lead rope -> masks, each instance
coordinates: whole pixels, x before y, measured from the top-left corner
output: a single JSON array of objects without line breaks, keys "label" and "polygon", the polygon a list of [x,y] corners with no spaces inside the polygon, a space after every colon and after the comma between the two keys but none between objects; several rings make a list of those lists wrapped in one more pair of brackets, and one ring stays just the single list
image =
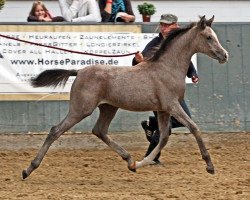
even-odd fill
[{"label": "lead rope", "polygon": [[104,57],[123,57],[133,55],[138,53],[139,51],[132,53],[116,55],[110,55],[96,54],[85,52],[75,51],[67,49],[51,46],[33,42],[25,40],[19,39],[12,37],[0,34],[0,37],[6,38],[8,39],[15,40],[17,41],[26,43],[38,46],[40,46],[53,49],[59,50],[72,53],[87,55],[93,56]]}]

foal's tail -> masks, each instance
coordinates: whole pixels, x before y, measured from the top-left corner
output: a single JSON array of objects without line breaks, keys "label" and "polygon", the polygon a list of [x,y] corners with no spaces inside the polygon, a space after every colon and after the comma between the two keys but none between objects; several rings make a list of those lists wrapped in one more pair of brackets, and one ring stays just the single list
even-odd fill
[{"label": "foal's tail", "polygon": [[55,87],[60,86],[64,86],[70,76],[77,76],[78,71],[76,70],[71,70],[57,69],[54,69],[50,70],[46,70],[41,73],[36,77],[31,79],[31,85],[34,87],[44,87],[53,86]]}]

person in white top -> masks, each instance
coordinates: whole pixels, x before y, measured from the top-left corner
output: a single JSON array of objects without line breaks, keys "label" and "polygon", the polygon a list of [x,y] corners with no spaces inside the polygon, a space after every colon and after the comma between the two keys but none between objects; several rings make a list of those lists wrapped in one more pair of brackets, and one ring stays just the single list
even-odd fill
[{"label": "person in white top", "polygon": [[59,0],[59,3],[62,15],[66,20],[66,21],[77,22],[100,22],[101,20],[100,13],[96,0]]}]

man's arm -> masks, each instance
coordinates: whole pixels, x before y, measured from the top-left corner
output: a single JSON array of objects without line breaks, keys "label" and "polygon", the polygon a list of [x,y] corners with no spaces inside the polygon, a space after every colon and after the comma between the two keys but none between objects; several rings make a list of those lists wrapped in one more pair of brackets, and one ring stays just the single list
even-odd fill
[{"label": "man's arm", "polygon": [[[150,56],[151,52],[152,52],[153,48],[160,44],[160,39],[161,38],[157,37],[155,38],[149,42],[141,53],[143,57],[145,57]],[[141,58],[142,57],[138,55],[138,59],[139,57],[140,59],[140,61],[139,61],[136,59],[137,57],[134,57],[132,61],[132,64],[133,66],[141,62],[143,58]]]},{"label": "man's arm", "polygon": [[198,76],[197,72],[191,60],[188,70],[187,75],[188,78],[192,78],[192,76]]},{"label": "man's arm", "polygon": [[188,78],[192,78],[192,82],[195,83],[197,83],[199,80],[199,78],[196,70],[191,60],[188,70],[187,75]]}]

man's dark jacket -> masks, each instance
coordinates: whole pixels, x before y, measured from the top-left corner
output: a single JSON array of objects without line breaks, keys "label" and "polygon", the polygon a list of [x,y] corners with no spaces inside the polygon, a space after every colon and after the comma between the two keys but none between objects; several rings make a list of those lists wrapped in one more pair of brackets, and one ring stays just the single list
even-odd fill
[{"label": "man's dark jacket", "polygon": [[[149,42],[146,46],[142,52],[141,52],[144,57],[150,57],[152,54],[153,49],[161,44],[162,40],[164,39],[161,33],[158,34],[160,35],[156,37]],[[187,77],[190,78],[192,78],[192,76],[197,76],[198,78],[197,72],[192,62],[190,62],[189,68],[187,73]],[[135,57],[132,62],[132,64],[133,66],[139,63],[135,60]]]}]

